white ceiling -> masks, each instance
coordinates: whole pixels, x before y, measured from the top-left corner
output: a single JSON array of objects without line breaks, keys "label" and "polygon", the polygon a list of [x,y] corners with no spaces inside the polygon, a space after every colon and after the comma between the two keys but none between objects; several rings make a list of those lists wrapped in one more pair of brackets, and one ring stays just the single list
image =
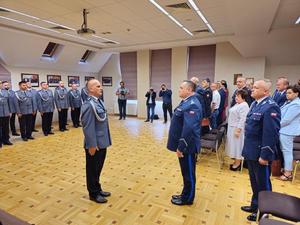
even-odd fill
[{"label": "white ceiling", "polygon": [[[41,52],[45,47],[48,39],[57,39],[63,42],[73,41],[72,46],[84,49],[89,48],[98,49],[102,48],[101,52],[129,51],[147,48],[162,48],[186,45],[199,45],[216,43],[226,41],[231,42],[244,57],[266,56],[268,63],[300,64],[300,25],[294,25],[295,21],[300,15],[300,0],[194,0],[216,32],[215,34],[209,33],[196,33],[191,37],[147,0],[0,0],[0,6],[19,11],[45,20],[49,20],[78,30],[82,23],[82,8],[89,9],[88,26],[96,31],[97,35],[121,43],[102,45],[71,37],[63,34],[39,29],[0,18],[0,29],[1,41],[4,32],[9,32],[8,40],[17,41],[17,36],[9,38],[17,32],[7,31],[18,29],[24,30],[37,39],[42,38],[35,33],[41,34],[44,38],[39,47],[37,40],[34,47],[37,55],[41,56]],[[192,9],[177,9],[166,7],[167,5],[185,2],[188,0],[156,0],[164,8],[190,31],[208,29]],[[4,16],[49,28],[54,25],[12,13],[0,12],[0,16]],[[104,40],[93,37],[87,38],[95,41],[104,42]],[[75,31],[65,31],[69,34],[77,35]],[[18,57],[13,55],[8,61],[13,61],[12,57]],[[112,32],[109,34],[102,34],[105,32]],[[0,51],[4,51],[2,45]]]}]

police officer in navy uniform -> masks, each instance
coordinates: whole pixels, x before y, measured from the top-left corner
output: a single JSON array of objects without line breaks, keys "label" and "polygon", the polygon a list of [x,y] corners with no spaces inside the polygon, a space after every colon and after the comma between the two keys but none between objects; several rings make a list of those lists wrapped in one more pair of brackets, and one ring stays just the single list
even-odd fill
[{"label": "police officer in navy uniform", "polygon": [[80,119],[79,121],[80,116],[81,104],[82,106],[81,94],[79,90],[77,88],[78,85],[75,83],[73,83],[71,88],[68,93],[70,108],[71,106],[71,117],[73,124],[74,127],[77,128],[80,126]]},{"label": "police officer in navy uniform", "polygon": [[184,81],[180,86],[179,92],[179,96],[183,99],[179,105],[175,110],[172,118],[170,127],[168,140],[167,144],[167,148],[172,151],[176,152],[178,157],[184,184],[183,189],[180,195],[173,195],[171,201],[174,205],[189,205],[193,204],[195,193],[196,175],[195,177],[196,154],[200,149],[200,135],[201,129],[199,121],[201,121],[202,115],[202,111],[200,103],[194,93],[195,89],[195,84],[191,81]]},{"label": "police officer in navy uniform", "polygon": [[111,146],[111,139],[108,122],[107,114],[104,105],[103,101],[100,99],[101,95],[101,91],[102,87],[100,82],[96,79],[88,80],[87,87],[90,96],[84,103],[81,108],[81,119],[83,128],[84,140],[84,147],[86,154],[86,173],[87,187],[89,194],[90,200],[94,201],[98,203],[104,203],[108,201],[105,197],[111,196],[111,193],[103,191],[101,185],[99,181],[101,172],[103,167],[106,156],[107,147]]},{"label": "police officer in navy uniform", "polygon": [[268,80],[260,80],[255,82],[253,88],[251,96],[256,100],[252,104],[246,120],[244,145],[242,155],[247,162],[251,186],[253,193],[250,206],[242,206],[241,209],[252,214],[247,217],[248,220],[255,221],[257,216],[258,202],[258,195],[260,191],[272,191],[272,187],[270,179],[271,165],[272,161],[277,157],[276,146],[279,141],[279,134],[281,114],[279,106],[274,102],[270,96],[271,82]]},{"label": "police officer in navy uniform", "polygon": [[[36,100],[37,90],[33,89],[32,86],[32,85],[30,81],[27,81],[27,91],[31,93],[33,97],[33,99],[34,97],[36,102]],[[33,114],[32,123],[32,130],[33,132],[37,132],[39,131],[35,129],[36,117],[36,111],[34,115]]]},{"label": "police officer in navy uniform", "polygon": [[54,107],[55,109],[54,100],[54,96],[52,91],[48,88],[48,84],[45,82],[41,82],[41,91],[40,89],[37,93],[36,100],[37,98],[37,107],[41,115],[42,121],[42,129],[45,136],[51,135],[54,134],[51,130],[52,123],[53,117]]},{"label": "police officer in navy uniform", "polygon": [[10,115],[11,109],[10,111],[11,106],[10,105],[11,103],[9,99],[9,93],[7,89],[6,89],[8,85],[7,81],[3,81],[2,84],[2,88],[0,88],[0,128],[2,133],[1,138],[1,140],[2,144],[7,145],[12,145],[12,144],[9,139],[10,138],[9,133],[9,121]]},{"label": "police officer in navy uniform", "polygon": [[35,99],[31,93],[27,91],[27,86],[26,81],[21,81],[20,83],[19,81],[19,86],[20,90],[16,91],[15,94],[14,100],[17,114],[19,121],[20,126],[21,136],[24,141],[28,141],[28,139],[34,139],[32,136],[32,118],[35,113],[37,109],[37,105]]},{"label": "police officer in navy uniform", "polygon": [[56,107],[58,111],[59,121],[59,130],[62,132],[68,130],[66,127],[67,123],[68,113],[69,104],[68,93],[67,89],[64,86],[64,82],[60,80],[59,85],[55,90],[54,96],[55,100]]},{"label": "police officer in navy uniform", "polygon": [[21,134],[17,133],[15,125],[16,112],[16,108],[14,104],[14,102],[15,92],[11,89],[11,85],[8,81],[7,83],[6,90],[8,91],[9,95],[10,112],[11,113],[10,122],[10,129],[13,136],[21,136],[19,135]]}]

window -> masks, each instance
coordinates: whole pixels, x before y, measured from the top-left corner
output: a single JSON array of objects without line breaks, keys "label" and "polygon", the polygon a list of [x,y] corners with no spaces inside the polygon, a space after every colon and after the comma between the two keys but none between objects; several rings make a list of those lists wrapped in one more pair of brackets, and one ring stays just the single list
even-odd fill
[{"label": "window", "polygon": [[54,54],[55,51],[59,45],[59,44],[53,42],[49,42],[46,48],[43,53],[42,57],[47,57],[52,58]]},{"label": "window", "polygon": [[125,83],[125,87],[129,89],[130,94],[128,97],[128,99],[136,100],[137,98],[137,52],[127,52],[125,53],[120,53],[120,66],[122,79]]},{"label": "window", "polygon": [[86,63],[88,58],[89,58],[90,54],[91,56],[92,51],[88,50],[86,50],[82,57],[81,56],[80,63]]},{"label": "window", "polygon": [[209,78],[212,82],[214,79],[215,67],[215,63],[216,45],[206,45],[202,46],[197,46],[189,47],[188,60],[188,79],[192,78],[193,76],[198,77],[201,82],[202,79]]},{"label": "window", "polygon": [[150,86],[153,87],[156,92],[158,92],[161,88],[161,84],[166,84],[167,88],[171,90],[171,58],[172,50],[170,49],[161,49],[159,50],[152,50],[151,53],[151,63],[150,82]]}]

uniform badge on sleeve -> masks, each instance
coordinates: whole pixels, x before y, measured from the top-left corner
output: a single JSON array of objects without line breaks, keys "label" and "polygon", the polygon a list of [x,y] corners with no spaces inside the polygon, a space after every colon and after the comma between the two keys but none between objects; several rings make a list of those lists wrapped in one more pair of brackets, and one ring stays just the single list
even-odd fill
[{"label": "uniform badge on sleeve", "polygon": [[277,113],[271,113],[271,117],[276,117],[277,115]]},{"label": "uniform badge on sleeve", "polygon": [[194,115],[196,113],[193,111],[189,111],[189,114]]}]

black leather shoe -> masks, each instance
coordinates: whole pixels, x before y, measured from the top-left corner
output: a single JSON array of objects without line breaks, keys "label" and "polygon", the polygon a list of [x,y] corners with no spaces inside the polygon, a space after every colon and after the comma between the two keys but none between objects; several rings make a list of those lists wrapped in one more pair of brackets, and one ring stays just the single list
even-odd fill
[{"label": "black leather shoe", "polygon": [[257,211],[257,209],[255,209],[250,206],[242,206],[241,209],[242,210],[246,212],[252,213],[256,213]]},{"label": "black leather shoe", "polygon": [[149,120],[145,120],[144,122],[149,122]]},{"label": "black leather shoe", "polygon": [[79,124],[78,127],[82,127],[83,126]]},{"label": "black leather shoe", "polygon": [[13,142],[12,144],[9,140],[8,142],[5,142],[2,144],[7,145],[13,145]]},{"label": "black leather shoe", "polygon": [[54,133],[52,132],[50,132],[47,134],[54,135]]},{"label": "black leather shoe", "polygon": [[33,128],[32,132],[40,132],[38,130],[34,129]]},{"label": "black leather shoe", "polygon": [[106,203],[107,202],[107,198],[106,200],[103,196],[100,195],[98,195],[95,197],[89,196],[89,198],[90,200],[95,202],[98,203]]},{"label": "black leather shoe", "polygon": [[240,171],[241,169],[241,164],[237,167],[230,166],[230,170],[233,171]]},{"label": "black leather shoe", "polygon": [[46,133],[44,133],[44,136],[48,136],[48,134]]},{"label": "black leather shoe", "polygon": [[29,137],[26,138],[28,139],[34,140],[34,137],[31,136]]},{"label": "black leather shoe", "polygon": [[64,131],[68,131],[70,129],[64,128]]},{"label": "black leather shoe", "polygon": [[181,195],[172,195],[172,199],[181,199]]},{"label": "black leather shoe", "polygon": [[60,129],[61,132],[64,132],[64,129]]},{"label": "black leather shoe", "polygon": [[257,217],[257,213],[254,213],[250,214],[247,218],[247,220],[252,221],[256,221]]},{"label": "black leather shoe", "polygon": [[108,197],[112,195],[111,194],[110,192],[100,191],[100,195],[104,197]]},{"label": "black leather shoe", "polygon": [[13,136],[20,136],[20,134],[18,133],[12,133]]},{"label": "black leather shoe", "polygon": [[23,141],[28,141],[28,139],[26,138],[22,138]]},{"label": "black leather shoe", "polygon": [[192,205],[193,203],[194,202],[190,202],[182,201],[181,197],[180,199],[171,199],[172,204],[179,205]]},{"label": "black leather shoe", "polygon": [[119,118],[119,120],[122,120],[122,118]]}]

